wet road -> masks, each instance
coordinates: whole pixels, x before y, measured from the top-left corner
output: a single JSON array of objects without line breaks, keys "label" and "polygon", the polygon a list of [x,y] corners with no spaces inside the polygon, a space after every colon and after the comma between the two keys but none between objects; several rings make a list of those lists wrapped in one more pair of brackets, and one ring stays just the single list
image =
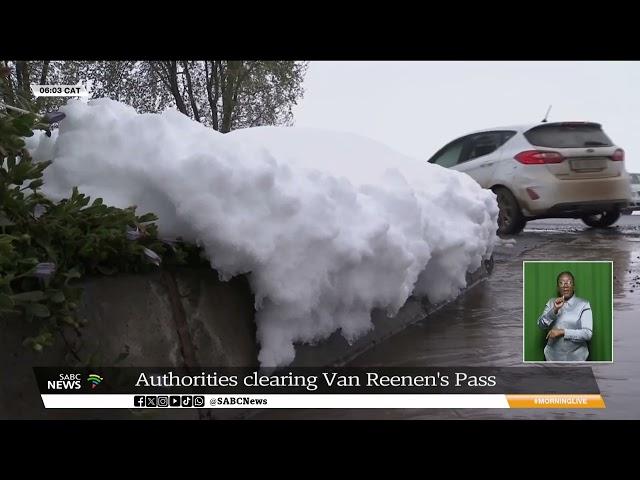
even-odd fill
[{"label": "wet road", "polygon": [[607,407],[603,410],[504,410],[462,409],[454,410],[426,409],[414,410],[400,409],[378,410],[282,410],[262,411],[253,418],[274,419],[419,419],[569,418],[640,419],[640,262],[640,216],[622,216],[615,227],[603,230],[591,229],[574,220],[541,220],[530,222],[524,232],[516,237],[516,245],[499,247],[495,253],[495,270],[487,280],[428,318],[367,351],[351,362],[351,366],[507,366],[522,365],[522,261],[549,259],[582,260],[614,260],[614,363],[594,365],[593,369]]}]

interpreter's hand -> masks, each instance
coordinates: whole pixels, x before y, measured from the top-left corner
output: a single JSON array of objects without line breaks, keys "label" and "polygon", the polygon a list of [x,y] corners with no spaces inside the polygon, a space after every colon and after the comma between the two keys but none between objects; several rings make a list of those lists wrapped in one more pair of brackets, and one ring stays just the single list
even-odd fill
[{"label": "interpreter's hand", "polygon": [[557,314],[559,310],[564,304],[565,303],[564,296],[562,296],[557,298],[556,298],[554,302],[554,314]]},{"label": "interpreter's hand", "polygon": [[564,329],[559,329],[553,328],[548,333],[547,332],[546,339],[553,339],[559,337],[564,336]]}]

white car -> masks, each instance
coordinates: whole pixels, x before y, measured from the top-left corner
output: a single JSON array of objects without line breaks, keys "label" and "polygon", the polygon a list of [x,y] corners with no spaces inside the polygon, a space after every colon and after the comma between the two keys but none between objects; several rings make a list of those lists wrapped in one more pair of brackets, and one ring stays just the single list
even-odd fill
[{"label": "white car", "polygon": [[640,173],[630,173],[630,185],[632,197],[627,209],[626,209],[625,213],[632,213],[636,211],[640,210]]},{"label": "white car", "polygon": [[495,191],[500,211],[498,221],[498,234],[518,234],[529,220],[544,218],[579,218],[590,227],[608,227],[616,222],[631,200],[630,178],[625,168],[624,151],[613,143],[597,122],[555,122],[488,129],[471,133],[452,141],[432,156],[429,162],[468,173],[482,186]]}]

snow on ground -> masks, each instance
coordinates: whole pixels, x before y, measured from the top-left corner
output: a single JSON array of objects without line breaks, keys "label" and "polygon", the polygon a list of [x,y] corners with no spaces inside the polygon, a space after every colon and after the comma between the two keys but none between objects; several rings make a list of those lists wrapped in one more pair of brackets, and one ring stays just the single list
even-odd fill
[{"label": "snow on ground", "polygon": [[288,365],[295,357],[294,343],[316,343],[338,330],[350,342],[371,329],[371,311],[376,307],[394,315],[412,293],[438,302],[455,297],[465,285],[465,274],[478,268],[496,244],[497,212],[495,196],[464,174],[407,157],[371,140],[351,134],[294,128],[262,127],[220,134],[170,109],[161,114],[137,114],[133,108],[105,98],[84,103],[72,100],[62,109],[67,115],[56,134],[29,139],[28,145],[37,160],[54,159],[54,164],[45,171],[45,193],[56,199],[68,196],[75,185],[92,197],[102,197],[107,204],[123,207],[137,204],[139,213],[157,212],[161,236],[186,238],[203,246],[213,267],[223,279],[247,273],[256,299],[259,358],[262,366]]},{"label": "snow on ground", "polygon": [[501,246],[505,247],[510,248],[514,247],[516,243],[516,240],[512,238],[508,239],[498,238],[495,243],[494,246]]}]

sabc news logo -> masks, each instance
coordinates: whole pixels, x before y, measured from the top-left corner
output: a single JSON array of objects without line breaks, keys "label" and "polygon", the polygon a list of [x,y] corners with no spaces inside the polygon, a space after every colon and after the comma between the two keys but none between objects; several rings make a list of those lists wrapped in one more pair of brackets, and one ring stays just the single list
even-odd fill
[{"label": "sabc news logo", "polygon": [[87,381],[91,384],[91,388],[94,389],[102,382],[103,379],[104,378],[96,374],[90,374],[87,379]]},{"label": "sabc news logo", "polygon": [[[82,387],[82,374],[71,373],[73,374],[59,374],[58,380],[47,380],[47,390],[80,390]],[[91,386],[92,390],[96,388],[104,379],[100,375],[91,373],[86,380]]]}]

